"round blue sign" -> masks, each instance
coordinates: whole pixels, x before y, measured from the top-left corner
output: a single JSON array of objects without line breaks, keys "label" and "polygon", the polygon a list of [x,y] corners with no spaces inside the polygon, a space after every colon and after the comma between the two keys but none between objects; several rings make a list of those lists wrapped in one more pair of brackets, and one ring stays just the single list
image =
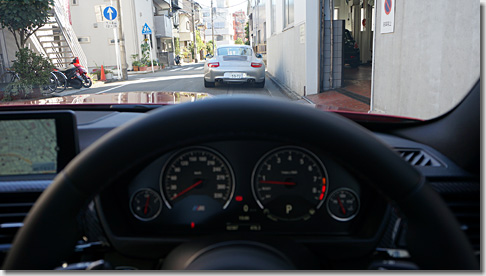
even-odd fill
[{"label": "round blue sign", "polygon": [[116,19],[117,15],[117,12],[115,8],[111,6],[107,6],[103,11],[103,15],[106,19],[111,21]]}]

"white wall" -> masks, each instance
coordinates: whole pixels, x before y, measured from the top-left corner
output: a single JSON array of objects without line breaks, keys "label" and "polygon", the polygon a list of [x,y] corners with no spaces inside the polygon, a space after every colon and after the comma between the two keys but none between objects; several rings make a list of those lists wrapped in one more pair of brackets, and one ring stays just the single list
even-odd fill
[{"label": "white wall", "polygon": [[309,94],[314,94],[318,92],[318,77],[319,72],[318,68],[319,10],[319,1],[313,0],[305,0],[300,1],[294,1],[294,23],[284,29],[283,15],[284,13],[282,1],[276,1],[276,32],[271,34],[271,1],[267,1],[266,5],[267,23],[267,68],[268,72],[289,88],[300,95]]},{"label": "white wall", "polygon": [[436,0],[424,1],[396,1],[395,18],[395,33],[381,34],[381,9],[384,0],[376,0],[376,32],[374,70],[374,75],[372,91],[373,112],[390,114],[420,118],[431,118],[448,111],[460,101],[480,77],[480,21],[479,2],[475,0],[451,1]]},{"label": "white wall", "polygon": [[[114,34],[112,29],[105,29],[103,22],[97,22],[95,11],[95,5],[110,5],[110,1],[98,0],[81,0],[78,5],[71,6],[71,14],[74,31],[78,37],[90,37],[90,43],[82,43],[81,46],[86,55],[89,67],[102,66],[111,68],[116,66],[116,62],[115,45],[108,42],[114,38]],[[151,0],[121,0],[121,14],[125,43],[126,57],[129,69],[131,66],[131,54],[140,54],[140,46],[143,38],[142,31],[143,25],[147,22],[154,32],[153,15],[153,4]],[[113,1],[113,5],[116,9],[116,1]],[[154,48],[153,57],[156,57]],[[155,47],[155,40],[153,42]]]}]

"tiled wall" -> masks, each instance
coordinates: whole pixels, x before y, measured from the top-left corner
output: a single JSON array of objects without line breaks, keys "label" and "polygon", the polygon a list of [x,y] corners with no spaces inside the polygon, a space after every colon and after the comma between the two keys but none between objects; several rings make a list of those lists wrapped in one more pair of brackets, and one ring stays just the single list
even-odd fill
[{"label": "tiled wall", "polygon": [[330,20],[325,20],[324,40],[321,46],[322,52],[320,53],[324,55],[324,63],[321,67],[321,90],[326,91],[335,88],[340,88],[343,83],[343,71],[344,61],[343,50],[344,52],[343,43],[344,20],[334,20],[333,23],[334,34],[333,65],[333,86],[330,85],[331,59],[331,49]]}]

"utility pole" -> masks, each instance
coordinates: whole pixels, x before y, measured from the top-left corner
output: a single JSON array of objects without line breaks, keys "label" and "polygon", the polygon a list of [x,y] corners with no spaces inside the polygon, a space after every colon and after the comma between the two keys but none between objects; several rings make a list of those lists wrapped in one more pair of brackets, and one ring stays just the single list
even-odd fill
[{"label": "utility pole", "polygon": [[196,39],[196,33],[195,16],[195,9],[194,0],[192,0],[192,16],[193,34],[193,58],[196,63],[197,63],[197,59],[196,54],[197,50]]},{"label": "utility pole", "polygon": [[212,38],[212,52],[213,56],[215,54],[214,50],[215,45],[214,30],[214,22],[213,17],[214,19],[213,15],[214,11],[213,13],[213,0],[211,0],[211,22]]},{"label": "utility pole", "polygon": [[123,81],[128,79],[127,68],[126,54],[124,38],[122,27],[122,19],[121,0],[117,0],[118,19],[119,21],[118,32],[118,36],[120,40],[119,46],[120,50],[121,67],[122,73],[122,77]]}]

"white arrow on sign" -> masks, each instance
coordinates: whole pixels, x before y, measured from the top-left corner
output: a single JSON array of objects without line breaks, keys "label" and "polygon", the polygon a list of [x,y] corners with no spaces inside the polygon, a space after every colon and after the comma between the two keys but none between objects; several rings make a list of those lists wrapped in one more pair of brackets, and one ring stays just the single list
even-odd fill
[{"label": "white arrow on sign", "polygon": [[109,20],[113,20],[112,15],[114,11],[111,9],[111,8],[110,6],[107,12],[109,15]]}]

